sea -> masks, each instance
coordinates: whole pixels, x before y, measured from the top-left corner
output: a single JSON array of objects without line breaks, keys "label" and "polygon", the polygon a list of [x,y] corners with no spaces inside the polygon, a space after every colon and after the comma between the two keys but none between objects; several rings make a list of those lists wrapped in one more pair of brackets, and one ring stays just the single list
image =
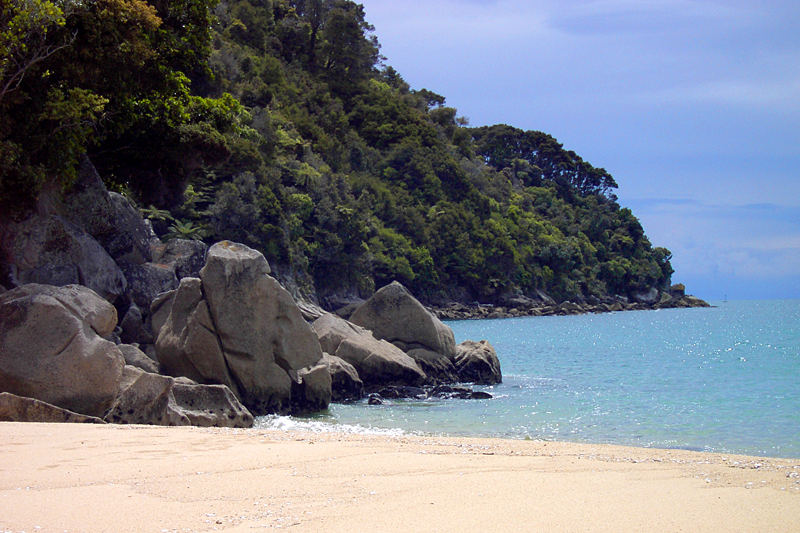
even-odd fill
[{"label": "sea", "polygon": [[436,435],[565,441],[682,449],[776,457],[800,458],[800,300],[714,302],[711,308],[671,309],[582,315],[482,320],[448,321],[457,341],[486,339],[496,348],[504,377],[500,385],[474,387],[494,395],[488,400],[394,400],[384,405],[370,406],[364,401],[348,404],[332,404],[328,411],[309,417],[258,417],[257,427],[357,433]]}]

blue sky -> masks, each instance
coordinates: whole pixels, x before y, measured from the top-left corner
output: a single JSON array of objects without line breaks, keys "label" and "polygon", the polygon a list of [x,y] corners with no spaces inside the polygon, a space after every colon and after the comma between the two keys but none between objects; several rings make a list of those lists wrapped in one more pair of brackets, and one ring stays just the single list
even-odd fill
[{"label": "blue sky", "polygon": [[474,126],[501,123],[546,132],[596,166],[606,168],[618,181],[620,202],[634,211],[654,244],[673,251],[674,281],[686,283],[688,291],[708,299],[800,297],[800,2],[786,1],[597,0],[593,1],[449,0],[405,1],[361,0],[387,59],[415,89],[427,88],[443,95]]}]

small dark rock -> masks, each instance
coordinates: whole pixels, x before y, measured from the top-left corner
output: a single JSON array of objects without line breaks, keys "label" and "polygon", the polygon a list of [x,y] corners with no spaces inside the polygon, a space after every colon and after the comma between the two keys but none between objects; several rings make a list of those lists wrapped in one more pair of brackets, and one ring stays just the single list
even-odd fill
[{"label": "small dark rock", "polygon": [[382,405],[385,403],[383,399],[379,394],[375,393],[369,395],[368,404],[371,405]]}]

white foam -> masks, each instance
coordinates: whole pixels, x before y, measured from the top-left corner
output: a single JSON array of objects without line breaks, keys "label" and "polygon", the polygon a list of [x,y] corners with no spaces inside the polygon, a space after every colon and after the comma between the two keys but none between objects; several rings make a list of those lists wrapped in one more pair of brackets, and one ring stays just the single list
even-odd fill
[{"label": "white foam", "polygon": [[315,433],[330,433],[376,435],[389,436],[402,436],[410,433],[398,428],[380,428],[360,425],[342,424],[336,422],[316,419],[307,419],[288,416],[268,415],[255,418],[254,428],[287,431],[305,431]]}]

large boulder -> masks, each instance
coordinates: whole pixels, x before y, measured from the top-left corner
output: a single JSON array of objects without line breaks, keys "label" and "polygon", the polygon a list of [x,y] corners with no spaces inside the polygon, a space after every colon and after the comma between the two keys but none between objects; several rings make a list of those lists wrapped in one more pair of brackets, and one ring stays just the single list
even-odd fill
[{"label": "large boulder", "polygon": [[288,292],[270,275],[270,268],[262,254],[243,245],[224,241],[211,247],[199,278],[183,278],[175,294],[159,299],[159,316],[161,307],[169,305],[170,311],[158,334],[156,346],[159,361],[166,372],[176,376],[185,376],[202,383],[219,383],[227,385],[254,414],[297,412],[318,409],[325,397],[330,398],[330,380],[320,379],[318,373],[310,370],[321,362],[322,352],[317,339]]},{"label": "large boulder", "polygon": [[398,347],[414,359],[433,382],[446,382],[458,380],[453,361],[455,354],[455,342],[452,330],[426,309],[404,286],[397,282],[393,282],[379,290],[352,314],[350,321],[369,330],[379,339],[384,339]]},{"label": "large boulder", "polygon": [[111,334],[116,324],[117,316],[114,307],[90,289],[75,285],[56,287],[46,285],[28,284],[0,295],[0,391],[38,399],[72,411],[93,416],[102,416],[115,399],[122,376],[125,360],[116,345],[102,338]]},{"label": "large boulder", "polygon": [[419,385],[426,381],[427,377],[425,373],[409,355],[387,341],[377,339],[368,331],[332,314],[326,314],[315,321],[312,326],[324,351],[332,354],[353,366],[366,387],[370,389],[385,385]]},{"label": "large boulder", "polygon": [[88,287],[104,298],[112,302],[125,293],[127,282],[120,268],[97,241],[79,227],[59,216],[34,214],[22,222],[5,224],[0,247],[0,261],[6,265],[6,275],[13,286],[35,283],[59,286],[74,284],[81,284]]},{"label": "large boulder", "polygon": [[494,349],[488,341],[484,340],[477,342],[468,340],[461,343],[456,347],[455,365],[460,381],[488,385],[502,383],[502,376],[499,360]]},{"label": "large boulder", "polygon": [[342,359],[336,356],[323,352],[323,362],[326,366],[331,377],[332,385],[332,401],[339,402],[354,401],[360,399],[364,393],[364,385],[355,367]]},{"label": "large boulder", "polygon": [[133,366],[125,366],[120,391],[113,405],[105,415],[105,420],[114,423],[182,426],[186,425],[247,428],[253,426],[253,417],[241,404],[226,386],[220,385],[199,385],[188,380],[179,381],[174,378],[146,372]]},{"label": "large boulder", "polygon": [[81,414],[32,398],[18,396],[7,392],[0,392],[0,422],[31,422],[54,423],[105,423],[102,419]]}]

